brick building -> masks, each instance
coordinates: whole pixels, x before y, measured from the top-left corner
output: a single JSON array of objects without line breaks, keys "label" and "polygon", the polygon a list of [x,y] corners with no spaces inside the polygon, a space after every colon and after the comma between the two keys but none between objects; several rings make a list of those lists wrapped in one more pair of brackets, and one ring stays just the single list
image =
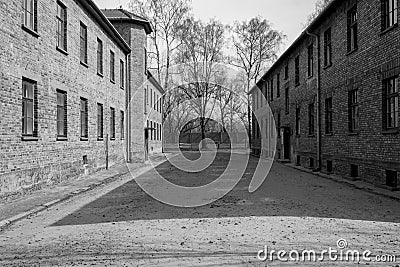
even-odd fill
[{"label": "brick building", "polygon": [[[275,119],[278,131],[277,157],[283,161],[287,161],[324,172],[337,174],[352,179],[361,179],[389,189],[399,189],[400,157],[399,107],[400,39],[398,0],[344,0],[333,0],[271,67],[257,84],[261,91],[267,98]],[[259,136],[264,130],[259,121],[253,125],[253,154],[265,154],[259,143]],[[258,90],[252,90],[252,97],[254,110],[267,110],[257,94]]]},{"label": "brick building", "polygon": [[103,12],[90,0],[12,0],[0,2],[0,193],[0,197],[5,197],[28,190],[38,189],[47,184],[57,183],[74,176],[128,160],[144,160],[143,125],[136,122],[144,117],[142,106],[128,105],[131,95],[135,93],[143,98],[142,93],[134,90],[145,81],[145,56],[146,36],[151,30],[149,23],[140,18],[127,20],[121,28],[121,22],[107,19],[108,12]]},{"label": "brick building", "polygon": [[163,137],[162,116],[163,110],[163,103],[162,99],[165,92],[159,83],[152,74],[148,70],[148,79],[145,86],[144,91],[145,98],[144,101],[144,110],[145,120],[147,132],[145,135],[145,152],[149,155],[158,153],[162,153],[163,141],[162,143]]}]

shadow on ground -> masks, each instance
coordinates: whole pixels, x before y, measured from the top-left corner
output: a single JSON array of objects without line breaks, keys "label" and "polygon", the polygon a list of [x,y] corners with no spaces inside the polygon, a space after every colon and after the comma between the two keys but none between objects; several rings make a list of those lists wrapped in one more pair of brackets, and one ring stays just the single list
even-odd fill
[{"label": "shadow on ground", "polygon": [[[229,194],[215,202],[208,205],[196,208],[182,208],[174,207],[161,203],[147,195],[135,182],[131,181],[101,197],[57,222],[53,226],[79,225],[142,220],[237,217],[258,216],[285,216],[331,218],[358,220],[392,222],[400,222],[400,202],[361,191],[346,184],[342,184],[306,173],[278,164],[274,164],[266,180],[259,190],[251,194],[247,190],[254,171],[258,162],[257,158],[251,157],[244,175],[239,183]],[[143,175],[156,175],[156,171],[173,183],[184,186],[199,186],[207,184],[217,178],[224,170],[229,160],[229,153],[218,153],[217,158],[207,170],[197,173],[187,173],[174,168],[170,163],[166,162]],[[195,159],[199,156],[190,151],[186,157]]]}]

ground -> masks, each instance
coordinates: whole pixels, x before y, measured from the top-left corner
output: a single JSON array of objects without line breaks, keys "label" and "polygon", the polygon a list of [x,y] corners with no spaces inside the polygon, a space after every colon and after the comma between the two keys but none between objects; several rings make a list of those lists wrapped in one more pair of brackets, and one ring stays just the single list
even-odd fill
[{"label": "ground", "polygon": [[[129,175],[110,184],[78,196],[31,217],[18,222],[0,234],[0,266],[24,266],[29,265],[52,266],[56,265],[67,266],[91,265],[100,266],[356,266],[400,266],[400,206],[398,201],[359,190],[346,184],[339,183],[275,163],[265,182],[255,193],[248,193],[248,187],[258,159],[252,157],[240,182],[230,193],[216,202],[197,208],[179,208],[160,203],[146,194]],[[267,246],[269,250],[315,250],[317,254],[330,247],[337,250],[338,239],[345,239],[348,245],[347,249],[372,252],[373,258],[377,255],[397,255],[397,263],[355,262],[329,261],[327,256],[323,262],[281,262],[274,253],[274,261],[260,261],[256,255]],[[152,181],[157,171],[173,183],[186,186],[204,185],[215,179],[223,170],[229,159],[229,154],[220,152],[210,169],[197,173],[188,173],[177,169],[167,162],[140,177]],[[187,152],[188,158],[197,158],[198,154]]]}]

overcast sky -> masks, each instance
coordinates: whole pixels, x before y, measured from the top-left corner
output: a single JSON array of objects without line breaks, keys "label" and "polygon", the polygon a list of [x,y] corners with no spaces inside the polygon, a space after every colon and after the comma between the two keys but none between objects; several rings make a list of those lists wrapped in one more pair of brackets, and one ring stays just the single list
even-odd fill
[{"label": "overcast sky", "polygon": [[[297,37],[301,32],[305,21],[308,15],[313,11],[316,0],[192,0],[193,6],[193,12],[196,17],[205,20],[215,18],[227,24],[231,24],[236,20],[247,20],[255,16],[260,15],[270,21],[276,29],[283,31],[287,36],[285,43],[285,48],[289,46]],[[94,0],[100,8],[118,8],[121,4],[124,8],[128,8],[128,4],[131,0]]]}]

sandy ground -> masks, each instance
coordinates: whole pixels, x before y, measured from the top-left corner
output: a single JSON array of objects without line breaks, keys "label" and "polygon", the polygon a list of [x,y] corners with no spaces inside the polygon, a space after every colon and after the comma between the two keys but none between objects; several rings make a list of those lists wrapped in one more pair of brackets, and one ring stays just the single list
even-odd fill
[{"label": "sandy ground", "polygon": [[[234,190],[218,201],[198,208],[177,208],[160,203],[143,192],[134,180],[118,181],[76,197],[17,223],[0,234],[0,266],[229,266],[400,266],[400,202],[369,193],[278,164],[274,165],[267,179],[259,190],[250,195],[248,188],[257,159],[251,158],[244,175]],[[340,239],[345,239],[348,245],[344,250],[371,250],[373,260],[376,255],[397,255],[397,263],[357,262],[330,261],[326,256],[323,262],[297,261],[282,262],[275,256],[273,261],[260,261],[256,254],[267,245],[269,250],[301,251],[314,250],[317,254],[330,247],[338,250],[336,242]],[[147,179],[153,180],[157,171],[173,183],[185,186],[195,186],[204,185],[214,180],[223,170],[229,159],[229,154],[219,154],[217,159],[209,169],[199,173],[189,173],[178,170],[166,162],[143,176]],[[194,153],[187,157],[197,158]]]}]

